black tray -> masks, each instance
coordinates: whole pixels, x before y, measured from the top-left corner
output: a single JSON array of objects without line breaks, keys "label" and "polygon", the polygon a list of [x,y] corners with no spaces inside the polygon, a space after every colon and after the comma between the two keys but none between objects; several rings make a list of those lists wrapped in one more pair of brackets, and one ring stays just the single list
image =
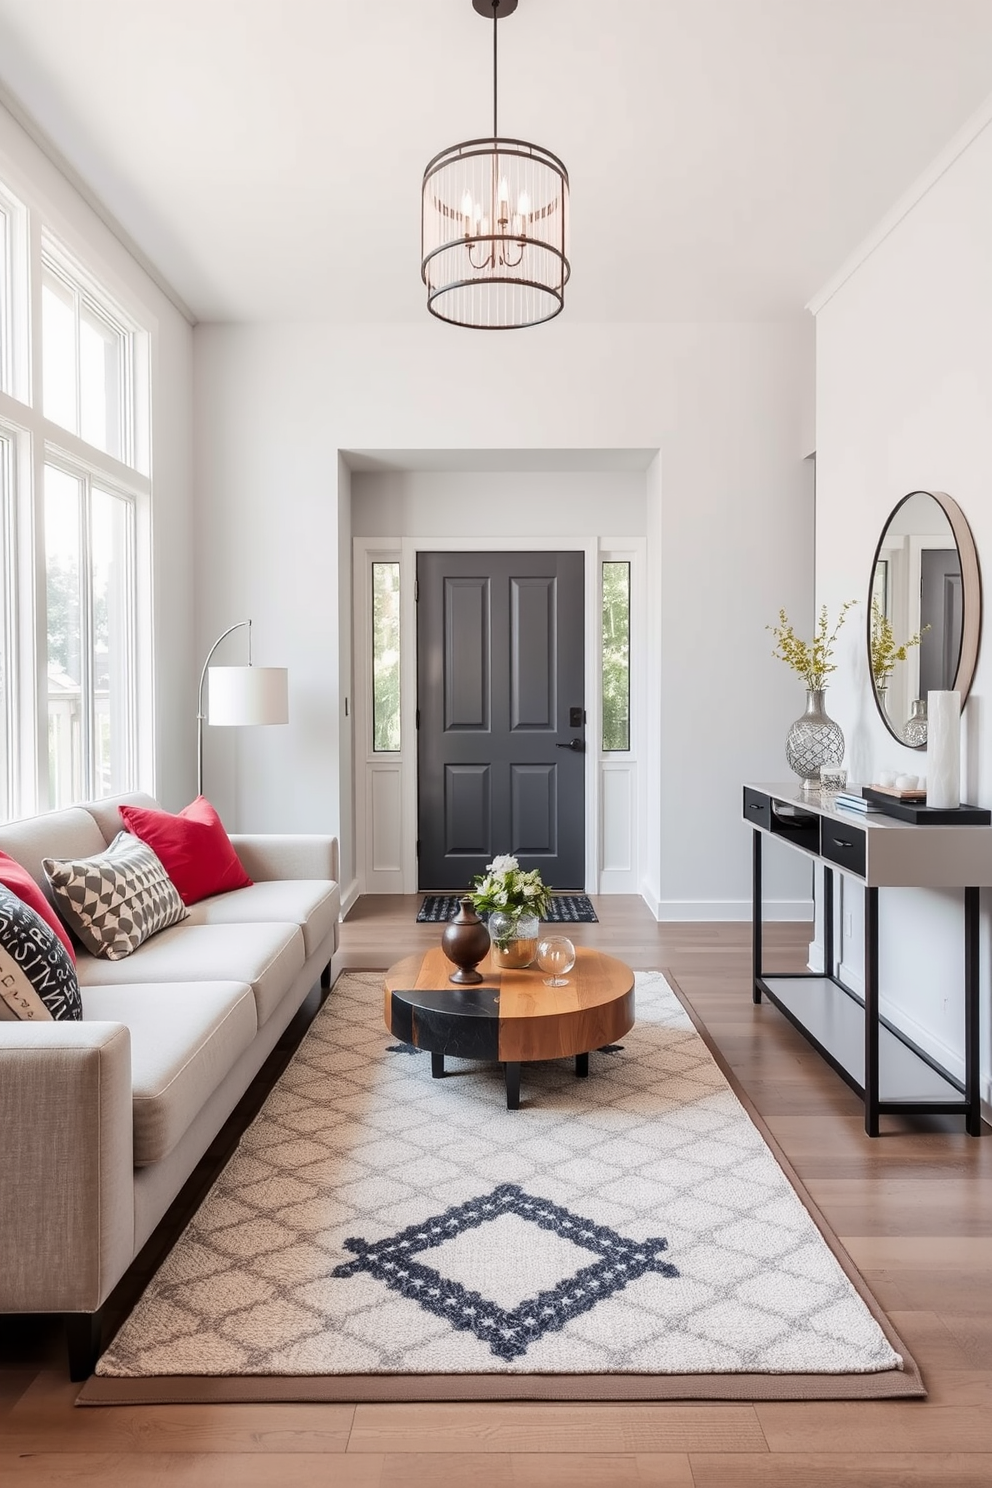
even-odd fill
[{"label": "black tray", "polygon": [[937,825],[992,825],[992,810],[970,805],[962,805],[956,808],[943,808],[929,807],[924,803],[901,800],[887,793],[865,785],[862,789],[862,795],[879,806],[886,815],[918,825],[930,824]]}]

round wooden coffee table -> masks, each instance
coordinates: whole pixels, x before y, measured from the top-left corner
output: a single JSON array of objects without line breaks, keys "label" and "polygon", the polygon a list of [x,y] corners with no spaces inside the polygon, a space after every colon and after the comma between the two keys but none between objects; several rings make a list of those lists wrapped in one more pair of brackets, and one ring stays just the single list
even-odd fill
[{"label": "round wooden coffee table", "polygon": [[524,1062],[574,1057],[576,1076],[588,1076],[588,1053],[615,1042],[629,1031],[634,1022],[634,974],[626,964],[595,949],[576,947],[576,962],[564,987],[547,987],[539,967],[511,970],[494,967],[488,955],[478,966],[484,981],[474,986],[455,986],[447,980],[453,968],[439,947],[397,961],[385,974],[384,1011],[386,1026],[394,1037],[432,1054],[432,1076],[444,1077],[444,1055],[499,1062],[504,1065],[507,1109],[519,1109],[520,1065]]}]

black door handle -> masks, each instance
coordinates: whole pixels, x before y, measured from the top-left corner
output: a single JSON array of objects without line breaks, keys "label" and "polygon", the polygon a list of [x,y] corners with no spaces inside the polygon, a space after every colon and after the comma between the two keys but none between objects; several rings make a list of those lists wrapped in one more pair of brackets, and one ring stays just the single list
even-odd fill
[{"label": "black door handle", "polygon": [[579,738],[574,738],[567,742],[557,742],[555,747],[572,750],[574,752],[584,752],[584,746],[583,741]]}]

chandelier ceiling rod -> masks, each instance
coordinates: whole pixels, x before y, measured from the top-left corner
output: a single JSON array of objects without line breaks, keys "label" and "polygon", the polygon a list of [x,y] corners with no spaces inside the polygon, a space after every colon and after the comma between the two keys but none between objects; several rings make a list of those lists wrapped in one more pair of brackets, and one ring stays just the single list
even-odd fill
[{"label": "chandelier ceiling rod", "polygon": [[499,0],[492,0],[493,20],[493,135],[494,145],[498,138],[497,109],[498,53],[498,24]]}]

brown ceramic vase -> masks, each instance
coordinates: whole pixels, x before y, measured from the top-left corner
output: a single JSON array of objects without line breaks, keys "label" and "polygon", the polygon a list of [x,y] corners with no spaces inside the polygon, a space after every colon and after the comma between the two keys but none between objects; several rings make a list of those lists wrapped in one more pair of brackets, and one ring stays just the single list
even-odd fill
[{"label": "brown ceramic vase", "polygon": [[456,984],[474,984],[482,981],[483,977],[475,968],[489,950],[490,936],[486,927],[475,912],[471,897],[466,896],[461,899],[458,913],[447,925],[442,935],[442,949],[447,959],[460,968],[449,976],[449,981]]}]

